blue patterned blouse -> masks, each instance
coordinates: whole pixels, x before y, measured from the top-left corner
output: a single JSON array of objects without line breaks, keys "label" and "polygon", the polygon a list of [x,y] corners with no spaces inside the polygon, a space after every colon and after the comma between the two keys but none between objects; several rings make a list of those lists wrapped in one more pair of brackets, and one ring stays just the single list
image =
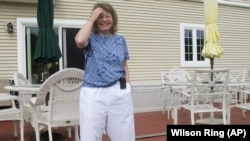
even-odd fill
[{"label": "blue patterned blouse", "polygon": [[114,34],[107,36],[102,36],[98,34],[91,33],[89,41],[89,45],[87,47],[85,51],[85,69],[84,82],[83,86],[88,87],[107,87],[111,86],[117,82],[120,77],[125,77],[125,71],[123,65],[124,61],[129,60],[129,56],[126,41],[124,37],[120,35],[116,34]]}]

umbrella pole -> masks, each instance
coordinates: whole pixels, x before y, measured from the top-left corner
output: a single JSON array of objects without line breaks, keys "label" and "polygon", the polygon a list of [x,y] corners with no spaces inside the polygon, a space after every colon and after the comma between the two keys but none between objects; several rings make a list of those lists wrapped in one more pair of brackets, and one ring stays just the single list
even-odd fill
[{"label": "umbrella pole", "polygon": [[49,72],[47,65],[47,63],[44,63],[44,69],[42,75],[42,81],[44,82],[49,76],[50,75]]},{"label": "umbrella pole", "polygon": [[[213,70],[214,60],[213,56],[211,59],[210,57],[210,64],[211,70]],[[213,80],[213,73],[211,73],[211,80]]]},{"label": "umbrella pole", "polygon": [[[211,58],[210,59],[210,65],[212,71],[213,69],[214,61],[214,57],[213,57]],[[211,74],[211,81],[213,81],[213,71]],[[213,87],[211,87],[211,92],[213,92]]]},{"label": "umbrella pole", "polygon": [[213,70],[214,61],[214,57],[212,57],[211,59],[210,57],[210,62],[211,70]]}]

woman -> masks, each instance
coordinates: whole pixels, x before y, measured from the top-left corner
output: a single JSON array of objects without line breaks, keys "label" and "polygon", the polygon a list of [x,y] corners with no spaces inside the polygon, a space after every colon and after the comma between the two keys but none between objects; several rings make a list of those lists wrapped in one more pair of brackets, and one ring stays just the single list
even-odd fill
[{"label": "woman", "polygon": [[80,29],[75,38],[76,43],[79,48],[85,49],[86,57],[84,83],[81,91],[80,100],[80,129],[81,141],[101,141],[104,130],[107,129],[108,136],[113,141],[134,141],[135,139],[133,106],[130,81],[127,61],[129,57],[126,41],[123,36],[116,34],[118,21],[116,12],[109,3],[96,3],[93,8],[92,12],[86,24]]}]

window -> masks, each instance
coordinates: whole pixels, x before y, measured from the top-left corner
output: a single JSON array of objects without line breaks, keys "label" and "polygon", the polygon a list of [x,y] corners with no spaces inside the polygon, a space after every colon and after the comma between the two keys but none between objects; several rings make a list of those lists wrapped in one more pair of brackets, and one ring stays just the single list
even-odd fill
[{"label": "window", "polygon": [[[43,77],[43,65],[39,64],[34,61],[34,53],[36,41],[38,33],[38,29],[36,21],[38,21],[34,18],[17,18],[17,39],[18,45],[17,43],[18,55],[18,71],[26,76],[29,81],[33,83],[41,83],[44,81]],[[49,72],[51,75],[55,72],[64,68],[74,67],[78,68],[83,69],[84,57],[84,50],[77,49],[74,39],[75,35],[85,22],[76,20],[77,21],[60,20],[54,19],[54,29],[58,38],[59,44],[60,49],[62,53],[62,56],[58,62],[48,64]],[[78,60],[80,61],[73,61]]]},{"label": "window", "polygon": [[208,67],[209,65],[209,60],[205,58],[202,56],[202,52],[204,45],[204,25],[194,24],[180,24],[180,38],[181,44],[180,42],[181,58],[181,67]]}]

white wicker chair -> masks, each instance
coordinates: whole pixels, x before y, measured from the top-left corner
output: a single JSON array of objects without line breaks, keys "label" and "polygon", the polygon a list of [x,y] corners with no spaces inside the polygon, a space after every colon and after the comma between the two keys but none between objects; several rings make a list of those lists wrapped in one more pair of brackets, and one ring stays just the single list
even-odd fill
[{"label": "white wicker chair", "polygon": [[[26,122],[30,122],[31,118],[31,107],[29,101],[29,100],[32,96],[33,93],[29,92],[21,91],[19,91],[19,96],[21,99],[23,103],[23,112],[24,117],[23,117]],[[27,80],[25,76],[18,72],[14,72],[13,77],[15,85],[20,86],[31,85],[31,83]]]},{"label": "white wicker chair", "polygon": [[[40,131],[45,128],[48,128],[49,136],[49,141],[53,141],[52,134],[52,128],[61,127],[75,127],[75,140],[79,140],[78,130],[79,122],[79,97],[80,91],[83,81],[84,71],[79,69],[73,68],[67,68],[52,75],[42,84],[37,94],[37,97],[30,98],[30,102],[33,107],[33,115],[32,113],[33,124],[32,124],[35,130],[36,136],[36,141],[40,141]],[[45,103],[47,94],[49,94],[48,109],[50,110],[47,112],[39,112],[36,107]]]},{"label": "white wicker chair", "polygon": [[[10,95],[11,94],[3,93],[5,94],[0,94],[0,101],[11,101],[11,107],[9,108],[0,109],[0,121],[14,121],[14,136],[17,137],[18,135],[17,130],[17,126],[19,120],[20,123],[20,140],[23,141],[24,141],[24,123],[22,110],[23,106],[22,102],[19,99],[19,97]],[[16,107],[15,101],[17,101],[19,105],[19,108]]]}]

